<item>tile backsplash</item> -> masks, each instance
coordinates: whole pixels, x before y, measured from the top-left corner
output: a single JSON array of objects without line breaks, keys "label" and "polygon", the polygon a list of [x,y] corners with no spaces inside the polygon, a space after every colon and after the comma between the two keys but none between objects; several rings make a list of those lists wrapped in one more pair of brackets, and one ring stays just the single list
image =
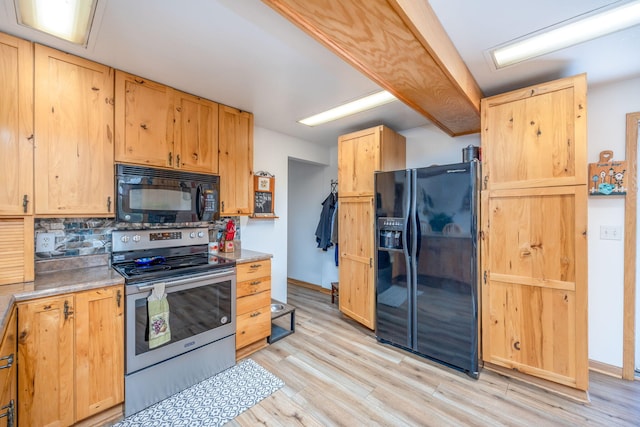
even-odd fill
[{"label": "tile backsplash", "polygon": [[[35,257],[36,261],[62,257],[71,257],[111,253],[111,234],[114,229],[168,228],[167,225],[117,223],[114,219],[104,218],[36,218],[35,223],[35,236],[34,247],[38,248],[36,242],[40,233],[52,233],[54,237],[53,250],[40,252],[36,250]],[[210,223],[171,224],[172,227],[208,226],[209,230],[210,240],[216,239],[220,235],[219,230],[224,230],[228,221],[233,219],[236,226],[236,240],[240,240],[240,217],[229,217]]]}]

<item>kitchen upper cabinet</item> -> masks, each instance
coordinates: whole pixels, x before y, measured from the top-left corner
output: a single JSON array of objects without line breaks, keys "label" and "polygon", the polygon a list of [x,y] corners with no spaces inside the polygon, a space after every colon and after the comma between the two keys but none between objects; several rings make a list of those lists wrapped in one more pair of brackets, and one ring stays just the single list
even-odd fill
[{"label": "kitchen upper cabinet", "polygon": [[581,75],[482,99],[482,123],[483,179],[481,201],[481,254],[483,274],[482,287],[482,352],[485,365],[511,369],[582,391],[588,390],[587,241],[586,103],[586,76]]},{"label": "kitchen upper cabinet", "polygon": [[33,43],[0,33],[0,130],[0,157],[3,161],[0,170],[0,215],[28,215],[33,213]]},{"label": "kitchen upper cabinet", "polygon": [[114,192],[113,177],[113,69],[87,60],[40,45],[35,45],[35,213],[40,215],[91,216],[96,215],[108,217],[113,216],[113,196]]},{"label": "kitchen upper cabinet", "polygon": [[406,162],[406,141],[405,137],[384,126],[378,126],[371,128],[340,136],[338,142],[338,196],[343,197],[348,197],[374,195],[374,172],[404,169]]},{"label": "kitchen upper cabinet", "polygon": [[124,351],[123,288],[121,285],[57,296],[18,304],[18,408],[19,425],[32,426],[57,425],[68,426],[97,414],[123,402],[124,390]]},{"label": "kitchen upper cabinet", "polygon": [[219,168],[221,180],[221,215],[225,216],[244,215],[251,215],[253,208],[253,115],[221,104],[219,116]]},{"label": "kitchen upper cabinet", "polygon": [[167,86],[117,70],[115,80],[116,103],[115,108],[115,161],[120,162],[137,164],[149,166],[173,168],[175,164],[173,149],[173,130],[174,126],[173,117],[172,90]]},{"label": "kitchen upper cabinet", "polygon": [[34,277],[34,216],[23,216],[12,218],[0,217],[0,285],[33,281]]},{"label": "kitchen upper cabinet", "polygon": [[218,174],[218,104],[212,101],[182,92],[174,91],[174,99],[175,126],[174,130],[176,149],[176,166],[182,169],[197,172],[213,174]]},{"label": "kitchen upper cabinet", "polygon": [[117,162],[138,164],[148,166],[179,169],[194,172],[214,174],[218,172],[218,104],[212,101],[172,89],[171,87],[116,70],[115,90],[116,94],[115,121],[116,125],[116,143],[115,158]]},{"label": "kitchen upper cabinet", "polygon": [[7,315],[8,320],[5,327],[2,341],[0,345],[0,409],[0,427],[10,427],[14,425],[11,420],[15,420],[17,399],[17,371],[16,367],[17,355],[17,342],[16,338],[17,328],[17,319],[15,307],[11,307]]}]

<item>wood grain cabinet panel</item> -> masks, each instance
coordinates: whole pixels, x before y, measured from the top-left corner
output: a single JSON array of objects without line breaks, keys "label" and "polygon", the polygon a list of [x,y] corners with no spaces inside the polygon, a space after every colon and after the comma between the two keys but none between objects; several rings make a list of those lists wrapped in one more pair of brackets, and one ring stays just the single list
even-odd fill
[{"label": "wood grain cabinet panel", "polygon": [[22,216],[24,217],[8,218],[0,217],[0,285],[33,281],[34,279],[34,216]]},{"label": "wood grain cabinet panel", "polygon": [[0,215],[27,215],[33,213],[33,74],[33,46],[30,42],[0,33],[0,95],[0,130],[0,157],[3,161],[0,170]]},{"label": "wood grain cabinet panel", "polygon": [[374,196],[374,172],[403,169],[406,163],[406,138],[385,126],[377,126],[368,129],[340,136],[338,140],[338,179],[339,245],[339,305],[342,312],[372,330],[375,326],[375,284],[374,257],[375,253],[374,236],[375,227]]},{"label": "wood grain cabinet panel", "polygon": [[17,341],[16,337],[17,329],[17,319],[15,306],[13,307],[7,315],[8,320],[5,327],[4,333],[0,347],[0,405],[2,418],[0,418],[0,427],[8,427],[14,425],[9,422],[10,419],[14,419],[17,414]]},{"label": "wood grain cabinet panel", "polygon": [[221,179],[221,216],[249,215],[253,213],[253,115],[221,104],[219,111],[219,171]]},{"label": "wood grain cabinet panel", "polygon": [[40,45],[35,44],[35,155],[35,214],[73,216],[88,215],[113,216],[114,184],[113,108],[114,74],[113,69],[103,65]]},{"label": "wood grain cabinet panel", "polygon": [[588,390],[587,307],[587,200],[586,147],[586,77],[582,75],[496,96],[482,100],[483,188],[481,198],[481,254],[483,274],[482,293],[482,354],[485,362],[514,370],[582,391]]},{"label": "wood grain cabinet panel", "polygon": [[31,426],[57,425],[68,426],[95,415],[123,402],[124,390],[124,322],[123,318],[124,298],[123,287],[121,285],[57,296],[18,304],[18,385],[18,417],[20,425]]},{"label": "wood grain cabinet panel", "polygon": [[129,163],[150,166],[172,168],[174,164],[173,143],[173,134],[174,130],[172,92],[169,87],[152,81],[117,70],[115,74],[115,94],[116,98],[115,113],[115,158],[116,162]]}]

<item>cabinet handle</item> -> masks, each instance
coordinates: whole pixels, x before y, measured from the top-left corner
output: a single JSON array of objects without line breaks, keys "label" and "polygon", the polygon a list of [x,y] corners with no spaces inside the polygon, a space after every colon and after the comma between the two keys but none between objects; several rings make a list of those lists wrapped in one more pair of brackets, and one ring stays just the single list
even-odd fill
[{"label": "cabinet handle", "polygon": [[520,351],[520,343],[521,342],[517,341],[513,344],[514,349]]},{"label": "cabinet handle", "polygon": [[256,317],[260,315],[262,313],[260,312],[257,312],[253,313],[249,316],[252,317]]},{"label": "cabinet handle", "polygon": [[110,214],[111,210],[111,202],[112,204],[111,198],[109,195],[107,198],[107,210]]},{"label": "cabinet handle", "polygon": [[221,203],[221,212],[225,212],[225,203],[223,200]]},{"label": "cabinet handle", "polygon": [[72,307],[70,307],[68,301],[65,300],[64,305],[64,313],[65,319],[66,321],[69,317],[69,316],[74,314],[74,312],[72,309]]},{"label": "cabinet handle", "polygon": [[176,167],[180,167],[180,155],[178,155],[180,154],[176,155]]},{"label": "cabinet handle", "polygon": [[169,152],[168,159],[169,165],[172,166],[172,154],[173,153]]},{"label": "cabinet handle", "polygon": [[6,410],[5,412],[1,413],[0,414],[0,418],[2,418],[6,417],[7,419],[7,427],[13,427],[14,425],[15,404],[13,399],[6,405],[1,407],[0,410]]},{"label": "cabinet handle", "polygon": [[261,283],[261,281],[254,281],[249,284],[252,286],[253,286],[257,285]]},{"label": "cabinet handle", "polygon": [[23,197],[23,209],[24,213],[27,213],[27,208],[29,200],[28,201],[28,196],[26,193]]},{"label": "cabinet handle", "polygon": [[14,360],[14,355],[12,352],[12,354],[0,358],[0,361],[5,360],[8,362],[5,365],[1,366],[0,365],[0,369],[6,369],[10,368],[13,364]]},{"label": "cabinet handle", "polygon": [[116,300],[117,302],[117,307],[119,308],[121,305],[121,300],[122,296],[121,294],[121,290],[117,290]]},{"label": "cabinet handle", "polygon": [[249,268],[256,269],[261,267],[261,264],[253,264],[249,266],[251,267]]}]

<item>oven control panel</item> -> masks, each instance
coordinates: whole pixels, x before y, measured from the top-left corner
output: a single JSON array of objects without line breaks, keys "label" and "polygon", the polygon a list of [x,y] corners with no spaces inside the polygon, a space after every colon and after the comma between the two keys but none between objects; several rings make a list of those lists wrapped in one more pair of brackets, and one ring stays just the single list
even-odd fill
[{"label": "oven control panel", "polygon": [[170,229],[136,230],[114,230],[112,233],[112,252],[118,252],[137,250],[161,248],[200,245],[206,245],[209,241],[209,233],[207,227],[199,227],[195,228]]}]

